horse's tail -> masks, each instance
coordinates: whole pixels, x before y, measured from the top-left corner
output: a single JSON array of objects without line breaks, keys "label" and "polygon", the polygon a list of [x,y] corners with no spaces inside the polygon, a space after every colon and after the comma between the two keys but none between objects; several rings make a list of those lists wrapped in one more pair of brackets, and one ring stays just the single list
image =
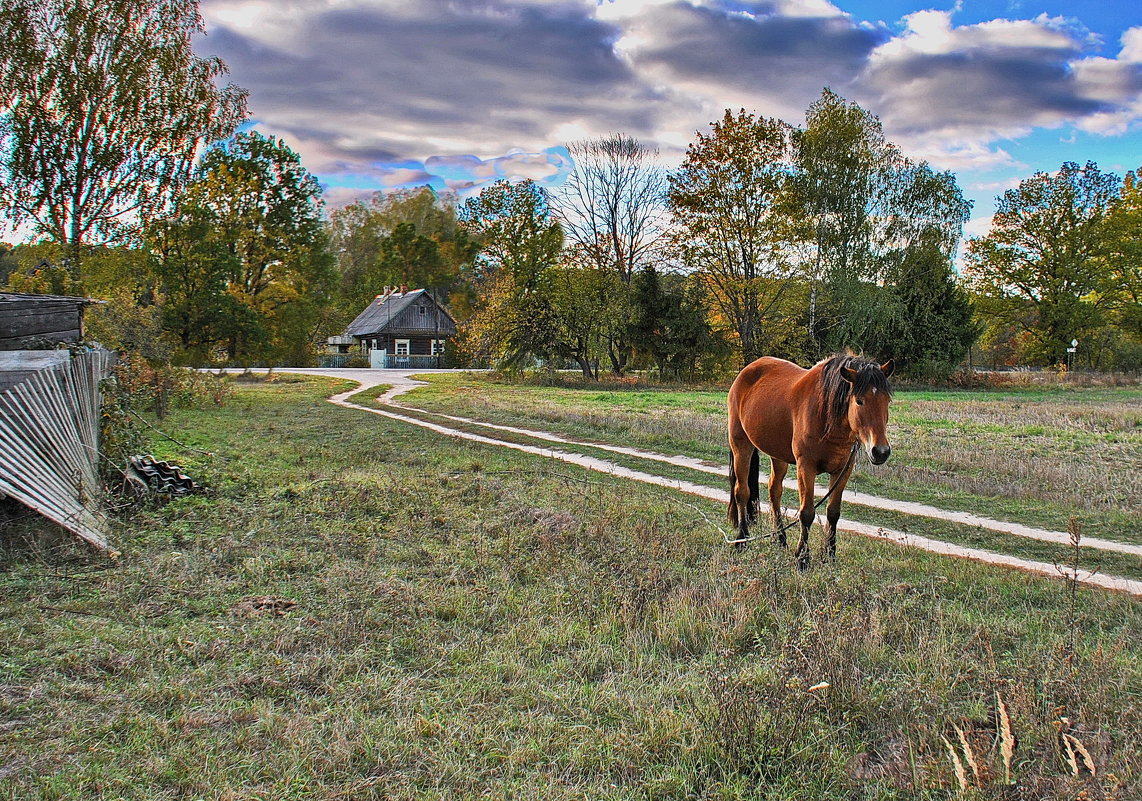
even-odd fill
[{"label": "horse's tail", "polygon": [[730,458],[728,475],[730,494],[729,502],[727,508],[727,515],[730,523],[735,526],[740,525],[739,515],[744,512],[749,523],[756,522],[760,503],[760,488],[759,484],[760,456],[759,451],[754,449],[751,457],[748,476],[746,478],[749,489],[749,502],[746,510],[739,510],[735,494],[737,488],[733,454]]},{"label": "horse's tail", "polygon": [[759,466],[760,456],[759,451],[755,448],[751,458],[749,474],[749,483],[750,497],[748,510],[750,523],[756,522],[758,515],[760,501],[759,480]]}]

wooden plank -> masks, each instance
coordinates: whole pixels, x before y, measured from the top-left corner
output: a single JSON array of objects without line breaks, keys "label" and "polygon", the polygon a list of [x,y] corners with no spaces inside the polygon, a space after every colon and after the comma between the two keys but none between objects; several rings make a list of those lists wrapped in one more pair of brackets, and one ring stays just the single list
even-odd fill
[{"label": "wooden plank", "polygon": [[71,343],[80,341],[82,337],[82,329],[73,327],[54,331],[49,331],[17,337],[0,338],[0,351],[7,351],[22,350],[30,348],[37,348],[43,350],[45,344],[52,346],[62,343]]},{"label": "wooden plank", "polygon": [[80,315],[78,309],[40,310],[18,314],[11,314],[4,310],[0,315],[0,337],[8,337],[36,335],[46,332],[79,328]]},{"label": "wooden plank", "polygon": [[63,349],[55,349],[53,350],[17,350],[0,352],[0,372],[7,371],[27,371],[40,370],[64,364],[71,360],[71,353]]},{"label": "wooden plank", "polygon": [[0,317],[14,316],[38,313],[46,310],[49,311],[68,310],[80,308],[83,304],[73,304],[65,301],[51,300],[35,301],[25,300],[17,301],[0,301]]}]

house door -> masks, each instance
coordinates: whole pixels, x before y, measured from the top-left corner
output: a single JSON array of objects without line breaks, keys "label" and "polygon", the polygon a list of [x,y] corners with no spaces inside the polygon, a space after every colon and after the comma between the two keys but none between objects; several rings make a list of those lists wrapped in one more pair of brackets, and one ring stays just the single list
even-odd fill
[{"label": "house door", "polygon": [[394,342],[396,361],[397,366],[408,366],[409,362],[409,358],[410,340],[406,339],[398,339]]}]

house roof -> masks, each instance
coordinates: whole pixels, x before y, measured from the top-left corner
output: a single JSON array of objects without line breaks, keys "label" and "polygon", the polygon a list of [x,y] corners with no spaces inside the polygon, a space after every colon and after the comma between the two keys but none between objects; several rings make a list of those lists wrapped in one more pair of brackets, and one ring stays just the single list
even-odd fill
[{"label": "house roof", "polygon": [[78,296],[66,296],[39,294],[20,293],[8,292],[0,292],[0,302],[31,301],[47,302],[49,301],[74,303],[80,305],[102,304],[106,302],[99,300]]},{"label": "house roof", "polygon": [[[455,322],[446,309],[429,293],[423,288],[402,293],[396,292],[378,297],[363,310],[346,328],[346,334],[359,337],[386,332],[435,331],[448,335],[455,333]],[[424,305],[435,306],[439,316],[431,312],[421,315],[415,308]]]}]

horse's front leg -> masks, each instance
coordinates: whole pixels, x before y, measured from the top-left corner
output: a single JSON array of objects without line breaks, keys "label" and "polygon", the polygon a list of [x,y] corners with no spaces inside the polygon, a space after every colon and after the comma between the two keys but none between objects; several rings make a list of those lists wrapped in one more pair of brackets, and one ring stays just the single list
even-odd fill
[{"label": "horse's front leg", "polygon": [[839,520],[842,495],[853,470],[853,460],[850,460],[839,477],[832,477],[835,483],[826,507],[826,518],[827,524],[825,557],[830,561],[836,561],[836,528]]},{"label": "horse's front leg", "polygon": [[781,505],[781,500],[783,488],[783,482],[790,465],[771,456],[771,471],[768,483],[768,491],[773,523],[777,541],[782,548],[786,548],[787,540]]},{"label": "horse's front leg", "polygon": [[801,537],[795,553],[796,563],[799,570],[804,571],[808,569],[810,562],[810,556],[808,544],[810,530],[815,519],[814,500],[815,481],[817,473],[806,464],[799,462],[797,466],[797,475],[800,505],[799,512],[799,517],[801,525]]}]

